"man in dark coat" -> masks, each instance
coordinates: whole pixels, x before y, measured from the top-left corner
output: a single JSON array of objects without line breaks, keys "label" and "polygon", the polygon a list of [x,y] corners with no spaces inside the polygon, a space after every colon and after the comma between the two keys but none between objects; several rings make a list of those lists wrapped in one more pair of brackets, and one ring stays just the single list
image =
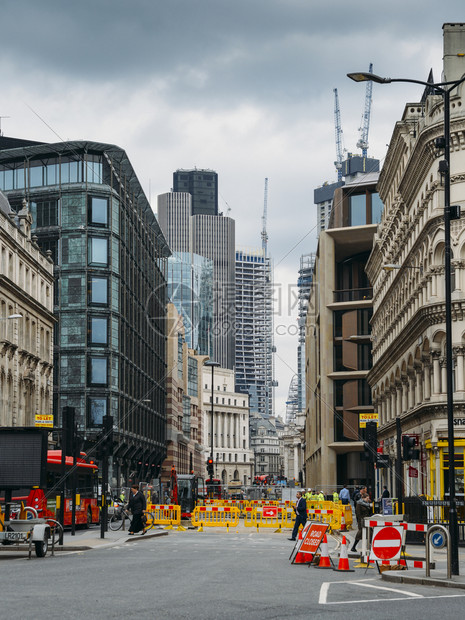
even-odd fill
[{"label": "man in dark coat", "polygon": [[146,500],[144,494],[138,489],[138,485],[136,484],[131,487],[129,502],[128,503],[128,507],[131,512],[133,517],[128,533],[132,535],[142,530],[142,535],[147,533],[142,520],[144,511],[146,510]]},{"label": "man in dark coat", "polygon": [[362,538],[362,530],[365,518],[371,516],[372,512],[372,505],[369,498],[368,494],[364,493],[357,502],[356,507],[356,513],[358,528],[353,545],[351,549],[352,553],[357,551],[356,547],[358,543]]},{"label": "man in dark coat", "polygon": [[300,525],[305,526],[307,518],[307,508],[306,501],[299,490],[296,494],[296,505],[294,508],[296,515],[294,526],[290,540],[294,541],[296,540]]}]

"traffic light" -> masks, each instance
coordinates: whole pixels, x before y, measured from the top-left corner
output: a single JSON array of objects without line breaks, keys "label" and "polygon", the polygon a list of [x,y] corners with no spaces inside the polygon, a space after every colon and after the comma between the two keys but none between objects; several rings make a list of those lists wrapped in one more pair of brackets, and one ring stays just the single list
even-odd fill
[{"label": "traffic light", "polygon": [[214,474],[214,465],[213,460],[210,456],[207,461],[207,470],[208,474],[210,477],[210,479],[212,479]]},{"label": "traffic light", "polygon": [[366,440],[364,443],[364,449],[366,460],[372,463],[375,463],[377,458],[377,422],[366,422],[366,432],[365,436]]},{"label": "traffic light", "polygon": [[404,435],[402,437],[402,459],[405,461],[409,461],[413,459],[418,459],[418,450],[415,449],[416,442],[416,438],[412,436]]}]

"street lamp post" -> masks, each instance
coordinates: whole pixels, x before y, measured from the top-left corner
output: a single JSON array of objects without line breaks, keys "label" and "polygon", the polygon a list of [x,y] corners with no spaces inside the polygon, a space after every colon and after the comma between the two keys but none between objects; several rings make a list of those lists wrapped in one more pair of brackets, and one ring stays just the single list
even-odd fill
[{"label": "street lamp post", "polygon": [[220,366],[219,363],[211,360],[207,360],[204,365],[210,367],[211,367],[211,432],[210,451],[211,471],[209,472],[210,476],[211,484],[213,480],[214,447],[214,368]]},{"label": "street lamp post", "polygon": [[444,210],[445,280],[445,321],[446,343],[446,373],[447,395],[448,452],[449,460],[449,498],[450,502],[449,519],[449,525],[451,544],[451,562],[452,574],[459,576],[458,538],[458,526],[455,481],[455,457],[454,434],[453,393],[452,319],[451,284],[451,249],[450,226],[451,217],[450,192],[450,92],[465,81],[465,76],[457,80],[435,83],[412,79],[396,78],[385,78],[369,73],[347,73],[348,77],[357,82],[371,81],[382,84],[397,82],[420,84],[430,88],[437,94],[442,95],[444,104],[444,140],[440,146],[444,151],[444,159],[440,164],[439,170],[443,174],[444,182]]}]

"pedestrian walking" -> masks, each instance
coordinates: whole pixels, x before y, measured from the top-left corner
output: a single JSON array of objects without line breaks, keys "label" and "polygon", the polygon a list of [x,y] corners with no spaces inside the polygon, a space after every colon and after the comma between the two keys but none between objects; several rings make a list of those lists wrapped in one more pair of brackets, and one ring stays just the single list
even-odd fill
[{"label": "pedestrian walking", "polygon": [[358,543],[362,538],[362,531],[364,519],[372,515],[372,505],[369,497],[365,490],[361,494],[360,498],[357,502],[356,507],[356,513],[358,528],[351,550],[353,552],[357,551],[356,547]]},{"label": "pedestrian walking", "polygon": [[295,514],[296,514],[294,526],[290,540],[295,541],[297,537],[300,525],[305,526],[307,518],[307,513],[306,500],[302,496],[302,494],[299,490],[296,494],[296,504],[294,508]]},{"label": "pedestrian walking", "polygon": [[349,504],[350,498],[350,493],[346,485],[344,485],[342,490],[340,491],[339,496],[340,499],[342,504],[345,505]]},{"label": "pedestrian walking", "polygon": [[131,512],[133,517],[128,533],[132,535],[142,530],[141,535],[145,534],[146,530],[143,521],[144,512],[146,509],[146,500],[144,494],[138,489],[138,485],[134,484],[131,488],[128,507]]}]

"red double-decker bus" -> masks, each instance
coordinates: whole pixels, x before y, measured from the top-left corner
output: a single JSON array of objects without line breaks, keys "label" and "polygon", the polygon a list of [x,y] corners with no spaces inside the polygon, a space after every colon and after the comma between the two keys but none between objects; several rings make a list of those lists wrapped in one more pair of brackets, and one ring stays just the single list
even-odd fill
[{"label": "red double-decker bus", "polygon": [[[74,459],[70,456],[65,456],[65,495],[64,526],[70,526],[72,522],[72,477],[76,475],[76,493],[77,497],[75,515],[75,524],[88,526],[95,523],[99,523],[98,488],[97,465],[88,459],[86,454],[81,452],[74,466]],[[45,488],[33,488],[29,493],[26,500],[21,497],[26,505],[36,509],[40,517],[57,519],[58,513],[55,499],[61,494],[62,450],[49,450],[47,454],[46,484]]]}]

